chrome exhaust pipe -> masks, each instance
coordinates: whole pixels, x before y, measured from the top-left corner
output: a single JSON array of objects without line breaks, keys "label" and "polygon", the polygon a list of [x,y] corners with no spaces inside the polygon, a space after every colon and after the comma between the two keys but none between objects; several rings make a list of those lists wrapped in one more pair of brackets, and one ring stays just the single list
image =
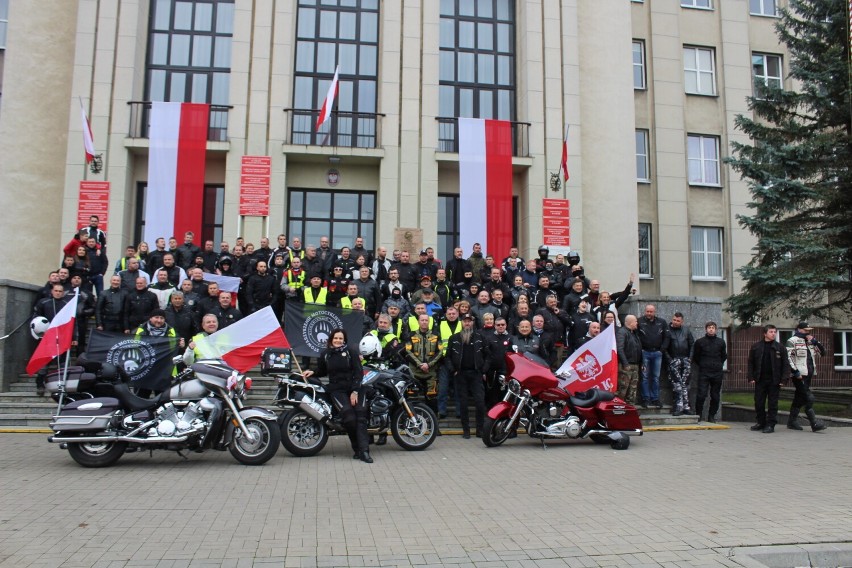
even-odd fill
[{"label": "chrome exhaust pipe", "polygon": [[643,436],[643,430],[639,429],[632,430],[591,430],[585,433],[585,437],[594,434],[600,434],[608,436],[612,434],[616,434],[621,433],[630,436]]},{"label": "chrome exhaust pipe", "polygon": [[183,442],[187,440],[189,436],[167,437],[139,438],[130,436],[99,436],[77,437],[48,436],[48,442],[55,443],[109,443],[122,442],[142,444],[151,444],[166,443]]}]

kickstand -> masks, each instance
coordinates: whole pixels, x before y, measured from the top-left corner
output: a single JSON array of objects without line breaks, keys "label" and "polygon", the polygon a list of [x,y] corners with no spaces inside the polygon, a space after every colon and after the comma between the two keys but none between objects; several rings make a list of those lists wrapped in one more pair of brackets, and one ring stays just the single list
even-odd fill
[{"label": "kickstand", "polygon": [[189,460],[188,455],[183,454],[180,450],[176,450],[176,453],[181,457],[186,460]]},{"label": "kickstand", "polygon": [[545,442],[545,438],[542,436],[540,438],[542,450],[547,450],[547,447]]}]

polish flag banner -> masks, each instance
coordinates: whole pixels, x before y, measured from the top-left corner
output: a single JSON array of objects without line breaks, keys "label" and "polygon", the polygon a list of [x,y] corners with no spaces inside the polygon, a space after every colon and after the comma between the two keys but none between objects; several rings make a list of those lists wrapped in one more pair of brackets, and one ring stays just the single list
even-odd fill
[{"label": "polish flag banner", "polygon": [[335,99],[338,93],[339,77],[339,64],[336,68],[333,79],[321,108],[316,123],[315,130],[318,132],[322,126],[330,116]]},{"label": "polish flag banner", "polygon": [[562,155],[560,169],[562,173],[563,177],[563,181],[568,181],[570,177],[568,169],[568,146],[567,144],[569,132],[569,127],[566,126],[565,136],[563,140],[562,151]]},{"label": "polish flag banner", "polygon": [[196,348],[203,358],[223,359],[229,365],[243,374],[258,364],[264,349],[269,347],[290,348],[289,343],[271,307],[267,306],[229,326],[197,341]]},{"label": "polish flag banner", "polygon": [[94,159],[96,151],[94,145],[92,131],[86,112],[81,101],[80,102],[81,119],[82,127],[84,148],[86,157],[86,163],[88,164]]},{"label": "polish flag banner", "polygon": [[204,275],[203,279],[207,282],[212,282],[217,284],[222,292],[236,293],[239,291],[239,287],[241,283],[241,279],[237,277],[224,276],[210,273]]},{"label": "polish flag banner", "polygon": [[573,394],[595,388],[615,392],[617,388],[618,364],[615,333],[616,325],[611,325],[596,337],[587,342],[571,355],[555,373],[560,378],[559,386]]},{"label": "polish flag banner", "polygon": [[202,209],[209,114],[209,104],[167,102],[153,102],[149,119],[149,142],[148,179],[145,197],[145,222],[143,240],[153,242],[160,237],[178,236],[179,241],[185,232],[192,231],[198,238],[201,234],[202,224]]},{"label": "polish flag banner", "polygon": [[484,119],[458,118],[459,159],[459,179],[460,209],[462,217],[459,246],[468,254],[473,250],[474,242],[483,245],[483,254],[505,255],[513,245],[513,223],[512,190],[513,182],[512,161],[513,151],[511,123],[507,121]]},{"label": "polish flag banner", "polygon": [[33,375],[53,359],[69,350],[73,341],[77,308],[78,295],[76,293],[55,316],[51,322],[49,327],[42,338],[26,367],[27,374]]}]

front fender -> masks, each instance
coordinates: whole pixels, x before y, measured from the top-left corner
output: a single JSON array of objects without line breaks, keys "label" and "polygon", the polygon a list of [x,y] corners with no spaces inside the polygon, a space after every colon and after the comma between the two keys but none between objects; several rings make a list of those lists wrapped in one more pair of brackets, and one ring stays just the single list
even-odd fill
[{"label": "front fender", "polygon": [[510,403],[505,401],[501,401],[492,407],[488,412],[488,417],[494,420],[511,416],[515,410],[516,406]]},{"label": "front fender", "polygon": [[[244,421],[250,418],[259,418],[263,420],[275,422],[277,421],[279,415],[272,411],[262,407],[245,407],[239,411],[240,418]],[[229,441],[233,439],[234,431],[236,426],[233,419],[230,419],[227,424],[225,434],[225,440]]]}]

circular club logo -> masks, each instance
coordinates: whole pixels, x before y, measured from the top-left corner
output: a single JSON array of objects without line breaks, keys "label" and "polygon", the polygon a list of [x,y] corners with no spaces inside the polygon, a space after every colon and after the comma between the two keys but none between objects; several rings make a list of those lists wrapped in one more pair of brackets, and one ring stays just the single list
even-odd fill
[{"label": "circular club logo", "polygon": [[106,362],[113,364],[120,368],[130,377],[131,381],[136,381],[145,377],[151,370],[155,364],[156,356],[156,351],[152,346],[144,342],[134,339],[129,339],[121,341],[110,348],[106,355]]},{"label": "circular club logo", "polygon": [[307,317],[302,327],[302,337],[309,348],[313,351],[318,353],[325,349],[331,330],[343,327],[343,322],[337,315],[332,312],[324,310],[320,310]]}]

